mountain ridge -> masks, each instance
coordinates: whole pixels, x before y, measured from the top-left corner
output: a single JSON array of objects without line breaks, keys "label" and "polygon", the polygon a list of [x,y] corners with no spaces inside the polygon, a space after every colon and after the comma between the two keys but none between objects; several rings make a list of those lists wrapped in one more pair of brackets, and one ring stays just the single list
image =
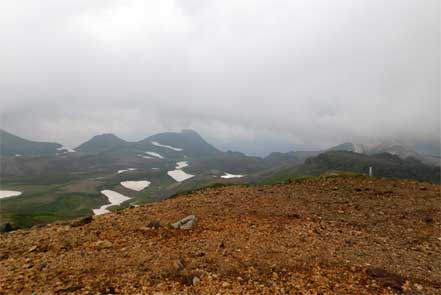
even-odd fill
[{"label": "mountain ridge", "polygon": [[55,154],[60,152],[64,148],[61,144],[53,142],[42,142],[29,140],[15,135],[4,130],[0,128],[0,155],[22,155]]}]

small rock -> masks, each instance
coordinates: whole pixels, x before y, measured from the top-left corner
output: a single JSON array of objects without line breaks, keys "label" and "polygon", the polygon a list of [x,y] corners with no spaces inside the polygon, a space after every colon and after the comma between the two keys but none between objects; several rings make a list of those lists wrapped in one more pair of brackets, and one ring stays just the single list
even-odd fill
[{"label": "small rock", "polygon": [[97,249],[105,249],[110,248],[114,245],[108,240],[100,240],[96,242],[95,245]]},{"label": "small rock", "polygon": [[29,251],[27,252],[35,252],[33,251],[37,250],[38,247],[34,245],[35,246],[33,246],[27,250]]},{"label": "small rock", "polygon": [[177,272],[183,269],[184,267],[184,265],[181,259],[177,259],[179,260],[175,260],[173,263],[173,267],[176,272]]},{"label": "small rock", "polygon": [[70,224],[72,227],[76,227],[84,225],[92,222],[93,221],[93,217],[91,216],[88,216],[84,217],[80,219],[74,221]]},{"label": "small rock", "polygon": [[227,288],[231,286],[232,285],[228,282],[223,282],[222,285],[223,288]]},{"label": "small rock", "polygon": [[14,230],[13,226],[9,223],[4,223],[6,224],[1,224],[0,227],[0,233],[5,233],[10,232]]},{"label": "small rock", "polygon": [[175,223],[171,224],[172,227],[176,229],[189,230],[193,228],[196,224],[197,223],[197,219],[196,216],[192,215],[190,215],[180,220]]},{"label": "small rock", "polygon": [[153,228],[156,229],[160,228],[161,224],[159,220],[153,220],[155,221],[151,221],[148,225],[149,228]]},{"label": "small rock", "polygon": [[70,225],[63,225],[65,226],[61,226],[56,229],[57,232],[63,232],[68,231],[72,228],[71,227]]},{"label": "small rock", "polygon": [[414,285],[417,290],[421,291],[423,288],[424,287],[420,284],[416,283]]},{"label": "small rock", "polygon": [[194,277],[193,278],[193,283],[192,281],[193,285],[196,285],[200,283],[200,279],[196,276]]},{"label": "small rock", "polygon": [[389,287],[396,290],[403,291],[403,285],[405,284],[406,280],[401,276],[397,274],[391,273],[381,268],[370,268],[367,270],[367,274],[378,281],[381,285],[385,287]]}]

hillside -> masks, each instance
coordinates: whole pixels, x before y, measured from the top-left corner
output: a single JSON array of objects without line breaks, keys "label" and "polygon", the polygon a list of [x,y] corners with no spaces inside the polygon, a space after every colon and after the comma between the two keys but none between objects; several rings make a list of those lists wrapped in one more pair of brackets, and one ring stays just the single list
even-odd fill
[{"label": "hillside", "polygon": [[[396,156],[404,160],[411,158],[416,159],[421,162],[427,165],[440,167],[441,163],[439,155],[439,146],[437,152],[435,147],[435,149],[430,149],[432,154],[427,154],[427,152],[421,153],[416,151],[417,147],[413,148],[397,140],[389,140],[378,143],[370,144],[357,144],[349,142],[338,145],[331,148],[326,151],[345,151],[352,152],[360,154],[372,155],[388,153]],[[425,148],[421,150],[426,151]]]},{"label": "hillside", "polygon": [[60,153],[66,151],[61,144],[49,142],[38,142],[25,139],[14,135],[4,130],[0,129],[0,156],[9,156],[36,155],[44,155]]},{"label": "hillside", "polygon": [[179,132],[172,132],[160,133],[149,137],[137,143],[137,146],[149,146],[153,143],[156,147],[158,142],[163,146],[168,146],[168,150],[182,151],[186,155],[190,157],[204,157],[211,156],[215,154],[221,152],[213,146],[208,143],[195,131],[186,129]]},{"label": "hillside", "polygon": [[[216,183],[229,183],[239,181],[243,175],[248,175],[266,167],[263,159],[235,152],[221,152],[208,143],[195,131],[186,130],[176,133],[163,133],[152,136],[138,142],[127,142],[112,134],[97,135],[77,148],[76,152],[34,156],[0,156],[2,185],[1,190],[17,192],[10,197],[2,197],[0,190],[0,217],[1,223],[9,222],[20,227],[28,227],[32,225],[68,219],[92,214],[96,210],[110,203],[107,197],[101,191],[108,190],[124,196],[124,202],[116,204],[111,209],[160,200],[180,192],[192,190]],[[125,182],[148,183],[142,190],[135,190],[124,186]],[[226,175],[232,175],[233,179],[221,178]]]},{"label": "hillside", "polygon": [[439,167],[425,164],[416,159],[411,158],[403,159],[395,155],[384,153],[369,155],[347,151],[328,151],[308,158],[302,163],[289,163],[263,170],[251,175],[246,180],[251,183],[274,183],[307,176],[316,176],[334,171],[339,172],[347,172],[359,174],[368,174],[369,167],[373,167],[374,176],[393,178],[412,179],[436,183],[440,183],[441,177]]},{"label": "hillside", "polygon": [[440,183],[440,171],[439,167],[430,166],[426,165],[415,159],[411,158],[403,159],[395,155],[387,153],[374,154],[370,156],[351,152],[342,152],[337,151],[333,152],[329,152],[318,155],[317,157],[309,158],[305,163],[311,169],[315,169],[322,172],[329,170],[335,170],[350,171],[360,173],[368,173],[368,167],[373,167],[374,175],[383,177],[400,178],[404,178],[428,181],[436,183]]},{"label": "hillside", "polygon": [[[26,155],[1,155],[0,160],[0,176],[2,180],[0,194],[0,223],[8,222],[19,227],[25,227],[89,215],[104,207],[110,210],[161,200],[179,193],[191,191],[210,185],[238,183],[249,184],[278,183],[290,179],[326,173],[330,171],[347,171],[366,174],[369,166],[374,166],[374,175],[395,178],[409,178],[439,183],[440,177],[439,168],[423,164],[412,158],[404,159],[385,153],[374,155],[336,151],[330,151],[321,154],[315,151],[300,151],[285,153],[273,153],[265,158],[247,156],[239,152],[222,152],[206,142],[196,131],[184,130],[180,132],[170,132],[157,134],[137,142],[127,142],[112,134],[97,135],[77,148],[75,152],[67,152],[58,148],[54,154],[39,154],[37,149]],[[112,202],[102,191],[107,191],[123,198],[122,202]],[[143,184],[141,189],[131,187]]]},{"label": "hillside", "polygon": [[82,144],[75,149],[76,151],[90,153],[97,153],[116,149],[126,147],[129,143],[118,137],[116,135],[107,133],[105,134],[97,135]]},{"label": "hillside", "polygon": [[[80,222],[60,222],[40,227],[3,234],[0,240],[0,294],[95,294],[402,294],[440,294],[441,288],[441,243],[440,186],[421,182],[360,177],[330,177],[310,179],[283,185],[246,187],[236,186],[210,188],[164,201],[94,217]],[[191,230],[173,229],[167,225],[193,213],[199,220]],[[160,227],[154,222],[148,227],[149,222],[160,220]]]}]

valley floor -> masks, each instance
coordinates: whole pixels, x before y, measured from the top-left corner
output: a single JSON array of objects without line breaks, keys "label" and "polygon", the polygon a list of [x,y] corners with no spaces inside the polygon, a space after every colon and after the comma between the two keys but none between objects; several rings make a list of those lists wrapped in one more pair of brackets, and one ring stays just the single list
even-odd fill
[{"label": "valley floor", "polygon": [[[321,177],[283,185],[259,186],[232,186],[211,188],[159,202],[97,216],[83,222],[59,222],[43,226],[0,235],[0,294],[128,294],[420,294],[441,294],[441,186],[427,183],[403,180],[390,180],[361,177]],[[191,230],[174,229],[166,226],[190,214],[197,216],[199,223]],[[160,220],[162,226],[156,229],[146,227],[153,220]]]}]

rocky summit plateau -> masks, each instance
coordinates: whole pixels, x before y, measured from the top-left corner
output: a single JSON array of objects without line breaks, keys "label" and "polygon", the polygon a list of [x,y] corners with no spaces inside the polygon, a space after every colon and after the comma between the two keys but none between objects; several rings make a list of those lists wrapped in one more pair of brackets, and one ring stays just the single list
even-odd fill
[{"label": "rocky summit plateau", "polygon": [[156,203],[145,204],[110,213],[13,231],[0,235],[0,294],[422,294],[441,294],[441,185],[411,180],[397,180],[356,176],[338,176],[330,175],[270,185],[219,185],[176,196]]}]

